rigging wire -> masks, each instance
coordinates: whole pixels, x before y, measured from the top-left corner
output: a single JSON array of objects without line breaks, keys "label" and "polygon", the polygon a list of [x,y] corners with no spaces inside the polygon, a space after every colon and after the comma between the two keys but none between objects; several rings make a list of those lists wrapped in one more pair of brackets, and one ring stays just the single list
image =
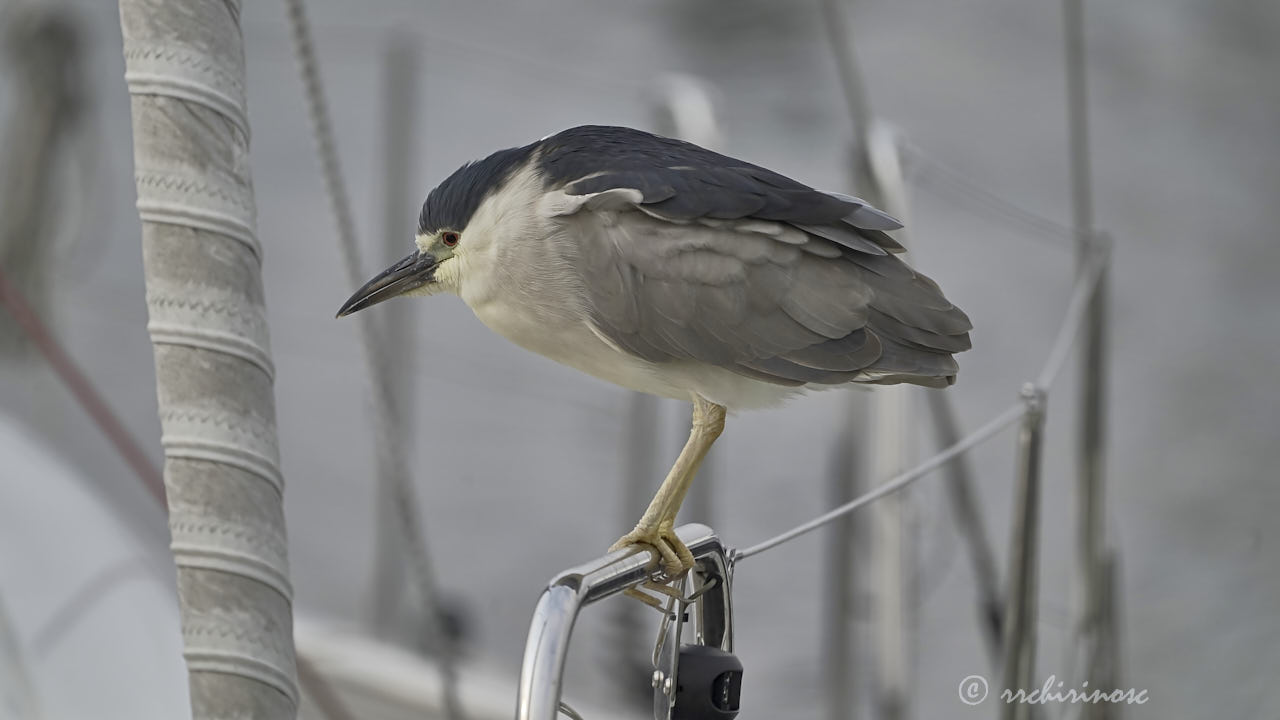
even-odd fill
[{"label": "rigging wire", "polygon": [[1064,366],[1070,350],[1087,316],[1086,311],[1109,261],[1110,241],[1106,235],[1096,235],[1089,243],[1083,267],[1075,283],[1062,324],[1055,338],[1043,368],[1037,378],[1036,385],[1047,392]]},{"label": "rigging wire", "polygon": [[0,304],[4,305],[64,384],[148,490],[164,504],[165,491],[162,476],[152,464],[148,456],[65,349],[60,345],[52,333],[4,272],[0,269]]},{"label": "rigging wire", "polygon": [[1024,403],[1020,402],[1006,409],[982,427],[908,471],[901,473],[875,489],[814,519],[734,554],[735,562],[764,552],[823,526],[869,503],[896,492],[940,467],[953,458],[966,452],[994,436],[1020,419],[1026,411]]},{"label": "rigging wire", "polygon": [[[110,442],[148,492],[162,509],[167,509],[162,473],[93,383],[83,372],[47,325],[16,283],[0,268],[0,302],[97,427]],[[57,621],[47,624],[37,635],[37,645],[52,645],[73,619],[87,611],[106,588],[121,581],[120,567],[112,567],[94,577],[55,613]],[[324,716],[333,720],[346,720],[353,717],[320,674],[316,673],[305,658],[298,656],[296,661],[301,679]],[[62,234],[71,237],[79,236],[84,224],[86,185],[73,195],[70,212],[64,207],[60,215],[71,218],[71,226],[62,228]],[[76,175],[84,183],[88,183],[96,168],[96,151]],[[65,206],[68,201],[64,198],[60,201]]]},{"label": "rigging wire", "polygon": [[[974,208],[985,207],[989,217],[1003,218],[1009,224],[1031,230],[1042,239],[1066,242],[1081,235],[1072,227],[1024,207],[970,179],[966,173],[939,159],[931,152],[912,142],[900,143],[907,179],[922,188],[937,191],[948,188],[952,193],[967,200]],[[441,34],[414,30],[414,35],[428,48],[448,48],[469,53],[471,57],[489,59],[499,69],[530,73],[530,67],[544,71],[536,77],[545,77],[548,72],[558,77],[573,77],[579,86],[590,86],[595,94],[606,93],[617,99],[641,97],[651,93],[652,87],[616,76],[607,77],[587,71],[581,67],[565,64],[470,40],[456,35]],[[846,78],[843,72],[844,64],[838,61],[837,66],[846,100],[863,95],[864,90],[856,78]],[[844,22],[837,13],[835,22]],[[342,39],[351,40],[348,32]],[[824,3],[823,12],[830,12]]]},{"label": "rigging wire", "polygon": [[[385,471],[379,474],[391,495],[399,528],[417,589],[428,607],[424,618],[436,650],[443,682],[446,716],[456,719],[464,717],[459,699],[455,647],[443,627],[438,594],[414,489],[403,453],[392,446],[391,409],[398,399],[390,386],[389,359],[381,352],[380,331],[386,329],[374,324],[371,316],[357,319],[378,407],[374,408],[374,434],[379,460]],[[296,57],[326,191],[336,224],[336,233],[350,285],[358,288],[363,278],[354,225],[336,148],[336,143],[303,0],[284,0]]]},{"label": "rigging wire", "polygon": [[1069,243],[1085,236],[1070,226],[1051,219],[1023,207],[973,181],[963,172],[941,161],[919,146],[910,142],[902,142],[899,147],[904,156],[908,180],[926,189],[950,188],[955,195],[963,197],[976,207],[984,207],[990,217],[1002,219],[1007,223],[1033,231],[1037,236],[1065,249],[1075,247]]},{"label": "rigging wire", "polygon": [[[153,465],[142,448],[91,381],[81,370],[25,299],[0,269],[0,305],[6,306],[17,322],[102,433],[109,439],[144,487],[162,509],[167,509],[164,484],[160,471]],[[296,660],[301,682],[311,693],[322,713],[331,720],[348,720],[353,717],[320,674],[314,671],[304,657],[298,656]],[[95,577],[54,615],[60,619],[59,624],[47,624],[45,631],[39,632],[33,646],[52,644],[54,635],[77,615],[88,610],[92,602],[100,597],[105,585]],[[119,568],[109,568],[107,579],[112,585],[122,579]]]},{"label": "rigging wire", "polygon": [[[769,550],[825,525],[887,495],[897,492],[958,456],[979,445],[1022,418],[1028,409],[1025,399],[1008,408],[981,427],[945,449],[935,454],[912,469],[898,475],[871,491],[860,496],[809,521],[734,554],[735,562]],[[1097,236],[1089,263],[1077,277],[1064,319],[1055,336],[1045,364],[1031,388],[1046,393],[1058,375],[1083,323],[1088,300],[1108,263],[1107,243],[1104,236]]]}]

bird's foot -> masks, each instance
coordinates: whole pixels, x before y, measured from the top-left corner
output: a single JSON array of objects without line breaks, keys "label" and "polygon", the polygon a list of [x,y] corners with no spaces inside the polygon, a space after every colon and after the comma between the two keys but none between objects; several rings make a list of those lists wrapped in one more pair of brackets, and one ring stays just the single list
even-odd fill
[{"label": "bird's foot", "polygon": [[671,524],[655,526],[639,525],[631,532],[621,538],[610,548],[610,552],[630,548],[652,552],[661,563],[660,569],[648,580],[636,587],[625,590],[624,594],[666,613],[672,602],[683,601],[683,592],[670,584],[682,576],[697,563],[687,547],[675,534]]},{"label": "bird's foot", "polygon": [[664,582],[677,579],[696,565],[693,555],[682,541],[676,536],[672,524],[660,524],[656,526],[637,525],[635,529],[621,538],[611,546],[610,552],[634,547],[655,552],[662,565],[662,571]]}]

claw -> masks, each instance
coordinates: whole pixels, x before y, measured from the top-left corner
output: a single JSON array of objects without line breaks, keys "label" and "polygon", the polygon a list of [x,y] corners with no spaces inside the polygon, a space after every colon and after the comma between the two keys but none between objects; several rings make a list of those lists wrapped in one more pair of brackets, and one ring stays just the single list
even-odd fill
[{"label": "claw", "polygon": [[[640,590],[637,586],[623,591],[624,595],[640,601],[661,612],[666,612],[666,609],[661,601],[657,598]],[[643,586],[649,588],[651,587],[648,582]]]},{"label": "claw", "polygon": [[[670,612],[671,605],[669,601],[673,600],[677,603],[685,603],[687,600],[681,590],[671,585],[665,580],[649,579],[639,585],[623,591],[623,594],[638,600],[664,613]],[[669,600],[664,604],[663,598],[658,596],[663,596]]]},{"label": "claw", "polygon": [[696,564],[692,554],[671,528],[637,526],[634,530],[620,538],[610,549],[610,552],[636,546],[656,552],[662,563],[662,571],[668,579],[675,579],[681,576]]}]

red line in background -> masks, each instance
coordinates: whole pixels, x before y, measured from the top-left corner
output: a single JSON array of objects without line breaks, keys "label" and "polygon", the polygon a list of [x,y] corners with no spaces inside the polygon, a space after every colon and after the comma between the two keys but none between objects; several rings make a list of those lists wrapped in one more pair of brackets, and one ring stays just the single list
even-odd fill
[{"label": "red line in background", "polygon": [[82,407],[89,415],[146,487],[162,506],[166,506],[163,478],[125,426],[103,399],[90,380],[85,376],[16,287],[10,283],[2,270],[0,270],[0,303],[6,306],[14,319],[27,335]]}]

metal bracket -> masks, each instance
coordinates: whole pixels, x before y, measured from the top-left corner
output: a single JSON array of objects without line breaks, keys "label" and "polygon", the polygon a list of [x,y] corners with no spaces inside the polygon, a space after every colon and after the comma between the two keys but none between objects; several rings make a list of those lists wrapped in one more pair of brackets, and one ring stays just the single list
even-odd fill
[{"label": "metal bracket", "polygon": [[[657,567],[657,559],[650,553],[622,550],[563,572],[552,580],[537,602],[528,635],[521,672],[516,716],[517,720],[556,720],[560,711],[563,674],[573,627],[580,610],[586,606],[640,585],[651,578]],[[689,524],[676,529],[676,534],[688,547],[697,562],[684,584],[692,583],[692,602],[674,602],[677,617],[663,619],[663,640],[655,659],[655,718],[662,720],[670,717],[675,692],[665,693],[666,679],[674,677],[685,609],[692,608],[696,643],[731,652],[733,636],[731,595],[732,567],[731,552],[724,547],[712,529],[702,524]]]}]

